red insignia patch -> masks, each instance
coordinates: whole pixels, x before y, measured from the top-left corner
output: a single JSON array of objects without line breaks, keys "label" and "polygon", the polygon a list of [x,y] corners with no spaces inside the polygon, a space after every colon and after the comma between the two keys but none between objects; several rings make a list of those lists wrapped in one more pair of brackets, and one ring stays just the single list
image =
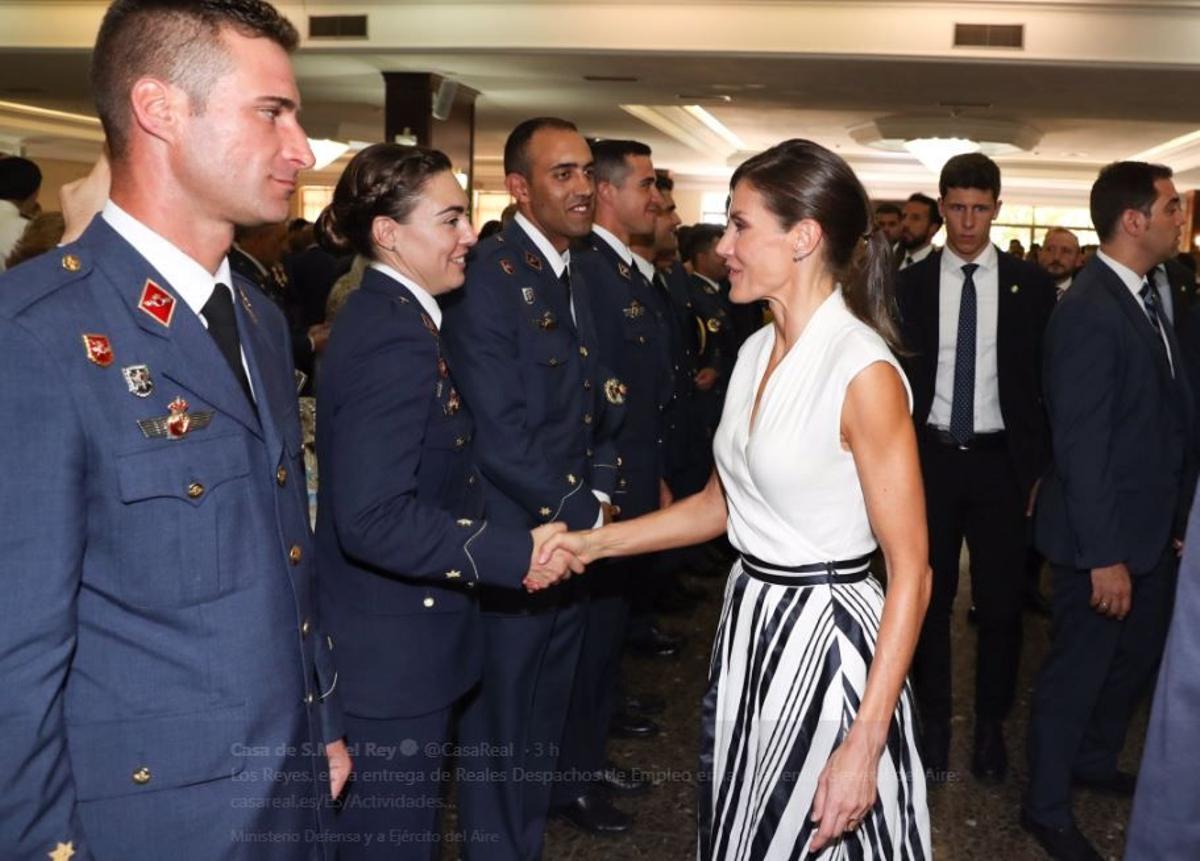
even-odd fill
[{"label": "red insignia patch", "polygon": [[88,360],[101,367],[107,367],[112,364],[114,358],[110,342],[106,336],[97,334],[83,334],[82,338]]},{"label": "red insignia patch", "polygon": [[438,329],[431,317],[423,313],[421,315],[422,322],[425,327],[432,335],[437,336],[438,334]]},{"label": "red insignia patch", "polygon": [[502,258],[499,262],[501,269],[508,275],[513,275],[515,270],[511,261]]},{"label": "red insignia patch", "polygon": [[541,259],[536,255],[531,252],[525,251],[525,261],[528,266],[533,269],[540,272],[543,268]]},{"label": "red insignia patch", "polygon": [[170,415],[166,420],[167,435],[172,438],[181,438],[187,434],[191,424],[191,419],[188,413],[189,402],[180,397],[176,397],[168,406]]},{"label": "red insignia patch", "polygon": [[172,295],[151,280],[147,278],[137,307],[165,327],[170,327],[176,305],[176,301]]}]

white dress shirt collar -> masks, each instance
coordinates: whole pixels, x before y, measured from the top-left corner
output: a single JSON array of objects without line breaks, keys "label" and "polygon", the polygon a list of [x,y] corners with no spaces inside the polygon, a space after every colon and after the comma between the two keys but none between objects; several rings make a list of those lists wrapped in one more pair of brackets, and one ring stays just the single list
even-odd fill
[{"label": "white dress shirt collar", "polygon": [[[998,256],[994,244],[988,243],[984,250],[973,260],[969,262],[977,264],[980,270],[994,270],[998,263]],[[941,261],[942,269],[953,269],[961,278],[962,274],[962,267],[969,263],[956,254],[947,243],[943,250]]]},{"label": "white dress shirt collar", "polygon": [[619,239],[610,231],[598,224],[593,224],[593,232],[611,247],[626,265],[633,265],[633,254],[626,244]]},{"label": "white dress shirt collar", "polygon": [[933,249],[932,243],[928,243],[918,249],[905,252],[905,259],[911,260],[910,266],[920,262],[932,253]]},{"label": "white dress shirt collar", "polygon": [[165,238],[126,212],[110,199],[106,203],[101,214],[105,221],[119,234],[165,279],[167,283],[207,327],[201,311],[211,296],[215,285],[222,282],[232,290],[232,282],[228,258],[223,256],[215,274],[208,272],[203,266]]},{"label": "white dress shirt collar", "polygon": [[373,269],[379,271],[402,285],[412,293],[425,312],[440,330],[442,323],[442,312],[434,296],[411,279],[389,265],[379,261],[373,261],[369,267]]},{"label": "white dress shirt collar", "polygon": [[631,252],[632,259],[634,264],[645,278],[645,279],[653,284],[656,273],[655,266],[649,261],[637,254]]},{"label": "white dress shirt collar", "polygon": [[514,220],[526,234],[549,262],[554,271],[555,277],[560,277],[565,269],[570,265],[570,253],[569,249],[560,254],[540,230],[519,211],[515,216]]},{"label": "white dress shirt collar", "polygon": [[1132,293],[1137,300],[1141,302],[1140,292],[1146,275],[1139,275],[1127,266],[1107,255],[1102,249],[1097,249],[1096,256],[1114,272]]},{"label": "white dress shirt collar", "polygon": [[712,279],[694,270],[692,274],[701,279],[709,285],[715,290],[719,292],[721,291],[720,285]]}]

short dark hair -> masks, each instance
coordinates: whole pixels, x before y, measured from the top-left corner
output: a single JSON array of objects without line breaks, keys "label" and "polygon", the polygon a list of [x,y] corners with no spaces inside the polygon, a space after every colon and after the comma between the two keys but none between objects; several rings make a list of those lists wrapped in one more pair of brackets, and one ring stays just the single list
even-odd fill
[{"label": "short dark hair", "polygon": [[577,126],[570,121],[555,117],[537,117],[523,121],[516,126],[507,138],[504,149],[503,162],[505,174],[516,173],[528,178],[530,169],[529,152],[529,143],[536,132],[546,128],[565,131],[578,131]]},{"label": "short dark hair", "polygon": [[724,232],[724,228],[715,224],[701,223],[689,228],[686,238],[686,243],[680,238],[680,253],[683,260],[692,261],[701,254],[711,249],[714,244],[719,241]]},{"label": "short dark hair", "polygon": [[322,247],[334,254],[343,254],[352,251],[373,260],[376,256],[372,240],[372,226],[376,217],[385,216],[403,224],[412,212],[427,181],[436,174],[451,170],[451,162],[442,151],[392,143],[380,143],[367,147],[356,154],[344,171],[335,188],[332,200],[319,216],[315,233]]},{"label": "short dark hair", "polygon": [[902,213],[899,207],[892,203],[886,203],[886,202],[877,206],[875,210],[875,215],[877,216],[881,214],[892,214],[900,217]]},{"label": "short dark hair", "polygon": [[228,58],[220,39],[223,27],[250,38],[268,38],[290,53],[297,47],[300,38],[294,26],[269,3],[255,0],[116,0],[109,6],[100,27],[92,57],[90,76],[95,102],[113,156],[121,156],[127,145],[130,125],[129,96],[133,84],[141,77],[153,76],[185,89],[196,113],[203,113],[212,85],[228,67]]},{"label": "short dark hair", "polygon": [[288,231],[291,232],[301,230],[309,226],[310,222],[306,219],[302,217],[292,219],[288,224]]},{"label": "short dark hair", "polygon": [[872,328],[891,346],[898,347],[900,343],[893,287],[893,267],[890,243],[881,230],[874,230],[869,199],[859,179],[841,156],[810,140],[794,139],[779,144],[739,165],[730,181],[731,190],[744,181],[757,190],[783,230],[789,230],[801,220],[811,219],[821,226],[825,263],[843,285],[843,298],[850,312]]},{"label": "short dark hair", "polygon": [[606,182],[613,185],[622,185],[630,170],[629,157],[650,157],[652,152],[649,146],[638,141],[618,139],[608,139],[589,142],[594,164],[594,177],[596,182]]},{"label": "short dark hair", "polygon": [[673,192],[675,183],[668,170],[663,168],[655,168],[656,179],[655,186],[661,192]]},{"label": "short dark hair", "polygon": [[17,201],[24,201],[39,191],[42,183],[42,174],[39,168],[33,161],[18,156],[0,157],[0,200]]},{"label": "short dark hair", "polygon": [[939,178],[939,194],[944,198],[949,188],[976,189],[992,192],[994,199],[999,200],[1001,185],[1000,169],[993,160],[980,153],[967,153],[952,157],[944,165]]},{"label": "short dark hair", "polygon": [[924,204],[928,209],[928,215],[930,223],[941,225],[943,221],[937,202],[932,198],[922,193],[918,192],[909,196],[906,202],[914,202]]},{"label": "short dark hair", "polygon": [[1127,210],[1136,210],[1149,216],[1157,194],[1154,183],[1161,179],[1170,179],[1173,175],[1173,170],[1165,165],[1130,161],[1122,161],[1109,164],[1101,170],[1090,192],[1090,212],[1093,223],[1101,242],[1107,242],[1115,236],[1122,214]]}]

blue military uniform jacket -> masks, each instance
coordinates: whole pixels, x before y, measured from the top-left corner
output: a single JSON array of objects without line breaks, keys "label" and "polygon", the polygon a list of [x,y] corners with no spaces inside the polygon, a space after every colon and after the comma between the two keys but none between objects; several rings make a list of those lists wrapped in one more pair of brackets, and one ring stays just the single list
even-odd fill
[{"label": "blue military uniform jacket", "polygon": [[624,387],[619,379],[601,368],[586,281],[573,273],[574,320],[566,291],[548,260],[516,221],[476,247],[469,261],[465,286],[446,298],[444,336],[457,381],[473,411],[480,443],[477,453],[484,478],[486,507],[491,522],[527,528],[554,521],[565,521],[571,529],[591,528],[597,520],[600,506],[592,488],[611,494],[617,483],[617,455],[612,433],[623,417]]},{"label": "blue military uniform jacket", "polygon": [[674,385],[666,302],[632,262],[627,264],[606,240],[593,233],[573,253],[573,266],[586,280],[603,364],[615,371],[627,387],[626,415],[616,435],[622,458],[622,472],[615,499],[625,516],[637,516],[658,507],[658,483],[664,473],[664,454],[666,428],[664,412],[670,404]]},{"label": "blue military uniform jacket", "polygon": [[349,714],[378,719],[423,714],[448,706],[478,680],[483,656],[475,586],[481,582],[518,590],[530,563],[533,542],[527,530],[484,521],[483,489],[473,456],[474,426],[468,407],[457,389],[437,326],[408,287],[383,272],[370,268],[338,316],[321,369],[316,439],[320,469],[317,539],[324,614],[339,646],[342,696]]},{"label": "blue military uniform jacket", "polygon": [[[285,321],[273,304],[247,284],[235,282],[237,320],[258,408],[252,407],[201,321],[134,248],[98,217],[79,240],[0,276],[0,520],[0,567],[4,580],[4,624],[0,626],[0,770],[9,782],[0,807],[0,854],[7,858],[59,857],[140,859],[274,857],[262,834],[312,835],[319,826],[317,804],[328,796],[322,743],[342,735],[330,643],[317,617],[299,424]],[[317,857],[320,850],[299,838],[286,857]]]},{"label": "blue military uniform jacket", "polygon": [[705,420],[693,381],[699,369],[697,348],[699,339],[698,327],[689,289],[689,276],[680,263],[675,262],[667,271],[659,270],[656,276],[656,285],[665,298],[670,312],[668,323],[674,380],[674,390],[665,414],[667,426],[664,447],[665,479],[676,497],[683,497],[699,491],[707,481],[712,467],[712,442],[705,428]]}]

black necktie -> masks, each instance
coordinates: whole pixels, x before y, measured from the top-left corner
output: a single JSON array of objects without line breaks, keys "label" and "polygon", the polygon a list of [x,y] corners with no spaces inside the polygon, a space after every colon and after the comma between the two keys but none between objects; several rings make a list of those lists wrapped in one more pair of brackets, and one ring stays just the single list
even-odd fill
[{"label": "black necktie", "polygon": [[900,268],[903,270],[907,268],[913,264],[913,260],[911,254],[906,254],[903,260]]},{"label": "black necktie", "polygon": [[957,333],[950,426],[950,435],[961,445],[965,445],[973,434],[973,425],[977,319],[976,296],[973,274],[979,264],[970,263],[962,266],[964,278],[962,290]]},{"label": "black necktie", "polygon": [[571,305],[572,297],[570,269],[568,265],[564,267],[559,279],[564,288],[569,307]]},{"label": "black necktie", "polygon": [[209,332],[252,406],[254,405],[254,398],[242,360],[236,317],[230,287],[218,282],[215,286],[210,297],[200,311],[207,323]]}]

